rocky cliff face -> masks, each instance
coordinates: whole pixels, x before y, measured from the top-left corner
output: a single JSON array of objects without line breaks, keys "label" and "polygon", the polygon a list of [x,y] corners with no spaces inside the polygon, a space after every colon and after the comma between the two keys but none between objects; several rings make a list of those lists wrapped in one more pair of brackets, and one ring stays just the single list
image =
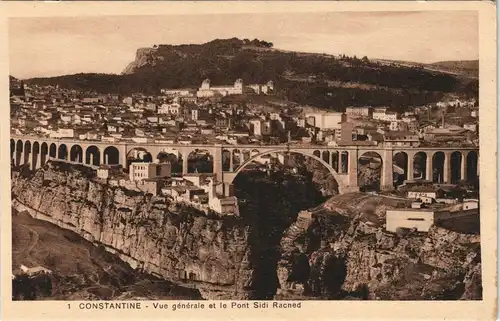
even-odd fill
[{"label": "rocky cliff face", "polygon": [[482,294],[481,281],[480,246],[480,236],[475,234],[466,234],[435,226],[427,234],[404,230],[396,234],[384,232],[384,209],[402,206],[395,200],[382,199],[382,197],[357,194],[335,196],[324,205],[312,211],[302,212],[297,219],[284,234],[281,243],[282,255],[278,265],[278,275],[280,282],[279,297],[293,297],[298,298],[310,296],[343,299],[347,298],[392,300],[463,299],[481,299]]},{"label": "rocky cliff face", "polygon": [[277,172],[274,177],[242,176],[236,181],[237,193],[248,202],[241,208],[242,218],[208,217],[191,208],[179,206],[158,197],[117,188],[90,178],[89,168],[72,166],[53,162],[34,173],[12,171],[13,206],[20,211],[28,210],[34,217],[48,221],[75,232],[114,253],[133,267],[181,285],[198,289],[204,299],[359,299],[406,300],[447,299],[482,299],[481,277],[480,234],[467,234],[451,227],[434,226],[427,234],[404,229],[396,233],[385,232],[385,209],[406,206],[408,201],[359,193],[336,195],[318,207],[305,211],[300,210],[314,206],[321,198],[321,193],[312,187],[316,184],[309,178],[283,175]]},{"label": "rocky cliff face", "polygon": [[178,206],[160,198],[110,186],[105,183],[89,178],[89,169],[82,166],[78,168],[61,163],[50,163],[33,174],[21,171],[12,173],[12,190],[13,206],[19,210],[27,210],[35,217],[74,231],[97,244],[105,246],[107,250],[116,254],[133,267],[180,284],[187,285],[199,289],[203,297],[212,299],[219,298],[246,299],[250,293],[246,290],[251,284],[252,269],[247,262],[250,252],[247,240],[251,229],[237,219],[213,217],[209,218],[190,208]]},{"label": "rocky cliff face", "polygon": [[145,66],[149,66],[153,67],[157,65],[159,62],[163,61],[163,57],[156,55],[157,49],[153,48],[139,48],[136,53],[135,61],[130,62],[121,74],[133,74],[137,70]]}]

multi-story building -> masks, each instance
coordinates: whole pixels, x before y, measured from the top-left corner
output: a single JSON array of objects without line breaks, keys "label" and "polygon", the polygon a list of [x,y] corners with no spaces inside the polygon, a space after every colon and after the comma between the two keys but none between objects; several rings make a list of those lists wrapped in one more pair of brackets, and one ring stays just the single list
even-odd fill
[{"label": "multi-story building", "polygon": [[347,118],[345,113],[341,112],[314,112],[312,113],[306,113],[305,118],[306,116],[306,121],[308,125],[322,129],[341,129],[341,122],[345,122]]},{"label": "multi-story building", "polygon": [[158,105],[157,113],[159,114],[163,114],[178,115],[180,112],[181,107],[180,104],[176,103],[171,103],[173,104],[163,104],[159,106]]},{"label": "multi-story building", "polygon": [[385,116],[387,108],[385,107],[378,107],[373,110],[372,117],[375,120],[385,120]]},{"label": "multi-story building", "polygon": [[167,162],[163,163],[152,163],[134,162],[130,164],[129,171],[129,177],[130,181],[140,181],[146,179],[150,179],[166,177],[171,177],[171,163]]},{"label": "multi-story building", "polygon": [[372,117],[373,112],[373,108],[369,107],[346,107],[346,115],[353,116]]},{"label": "multi-story building", "polygon": [[197,97],[205,97],[222,96],[248,94],[261,94],[259,93],[267,94],[271,93],[274,89],[274,83],[271,81],[264,85],[256,84],[247,85],[245,86],[242,79],[237,79],[233,86],[212,86],[209,79],[205,79],[196,94]]},{"label": "multi-story building", "polygon": [[161,93],[166,96],[171,97],[190,97],[195,95],[196,91],[196,90],[188,88],[185,88],[181,89],[161,89]]},{"label": "multi-story building", "polygon": [[418,135],[413,133],[407,132],[402,132],[396,131],[398,132],[387,132],[385,135],[384,140],[386,145],[391,146],[400,146],[415,147],[419,145],[420,144],[420,140]]},{"label": "multi-story building", "polygon": [[252,131],[253,136],[261,136],[262,134],[262,120],[259,118],[253,118],[249,120],[249,125],[251,133]]}]

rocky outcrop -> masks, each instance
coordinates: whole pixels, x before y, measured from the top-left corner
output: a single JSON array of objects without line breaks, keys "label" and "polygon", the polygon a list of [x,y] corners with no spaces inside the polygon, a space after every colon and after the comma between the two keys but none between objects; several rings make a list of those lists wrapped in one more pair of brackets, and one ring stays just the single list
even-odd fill
[{"label": "rocky outcrop", "polygon": [[[428,233],[418,233],[414,231],[402,231],[396,234],[386,232],[384,228],[384,214],[386,209],[402,206],[398,200],[360,194],[335,196],[323,205],[299,217],[284,234],[282,241],[282,255],[278,265],[278,275],[280,282],[279,297],[316,297],[334,299],[376,299],[393,300],[460,299],[481,299],[482,293],[481,284],[480,235],[459,233],[434,225]],[[308,224],[304,225],[303,220],[306,215],[310,216]]]},{"label": "rocky outcrop", "polygon": [[179,284],[199,289],[204,298],[214,299],[219,298],[246,299],[249,295],[247,289],[251,285],[252,267],[247,263],[250,252],[247,240],[251,229],[236,218],[208,217],[191,208],[181,206],[151,195],[110,186],[103,182],[91,178],[92,174],[88,168],[72,166],[55,162],[47,165],[34,173],[12,172],[12,193],[13,205],[18,211],[26,210],[34,217],[48,221],[75,232],[114,253],[135,268]]},{"label": "rocky outcrop", "polygon": [[161,56],[157,55],[157,48],[139,48],[136,53],[135,60],[129,63],[122,73],[123,75],[132,74],[140,68],[145,66],[149,66],[153,67],[162,62],[165,59]]}]

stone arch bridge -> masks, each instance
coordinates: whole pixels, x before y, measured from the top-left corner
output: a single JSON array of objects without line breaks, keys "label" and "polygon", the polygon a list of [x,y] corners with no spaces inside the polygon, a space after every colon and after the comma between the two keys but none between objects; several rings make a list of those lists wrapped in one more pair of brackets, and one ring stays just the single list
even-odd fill
[{"label": "stone arch bridge", "polygon": [[[213,171],[219,184],[218,192],[228,195],[232,182],[241,170],[258,158],[273,153],[298,153],[318,161],[329,170],[336,180],[341,193],[359,190],[358,181],[358,160],[366,155],[377,155],[382,163],[380,186],[382,190],[393,190],[393,160],[395,155],[400,154],[405,155],[406,162],[403,169],[408,180],[414,178],[414,163],[416,155],[420,155],[424,164],[420,177],[427,179],[434,177],[436,169],[440,171],[439,183],[451,183],[453,173],[462,180],[475,179],[479,172],[479,149],[475,147],[416,147],[394,146],[347,146],[335,147],[320,145],[268,145],[178,144],[156,143],[114,142],[48,138],[29,136],[12,135],[10,140],[11,148],[11,160],[16,166],[28,164],[33,171],[39,168],[52,158],[92,165],[119,164],[128,168],[128,160],[134,151],[146,156],[145,161],[153,161],[153,157],[162,153],[175,154],[180,161],[182,157],[182,174],[188,173],[188,160],[193,153],[209,154],[213,162]],[[223,165],[223,158],[230,159]],[[459,160],[452,162],[452,158]]]}]

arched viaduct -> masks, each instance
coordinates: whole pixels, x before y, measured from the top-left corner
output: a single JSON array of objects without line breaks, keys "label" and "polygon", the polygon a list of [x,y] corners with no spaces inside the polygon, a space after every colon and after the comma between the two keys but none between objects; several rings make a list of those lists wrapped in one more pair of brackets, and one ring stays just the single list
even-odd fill
[{"label": "arched viaduct", "polygon": [[189,170],[188,160],[193,153],[210,155],[213,165],[213,172],[220,183],[218,187],[219,192],[227,194],[230,186],[237,174],[255,159],[274,153],[298,153],[317,160],[327,168],[337,181],[341,193],[359,190],[358,181],[358,162],[361,157],[368,155],[380,157],[382,164],[380,186],[382,190],[393,190],[393,160],[396,154],[405,155],[406,163],[403,167],[407,179],[414,179],[414,163],[418,156],[421,169],[420,177],[442,183],[452,183],[453,178],[461,180],[471,180],[477,178],[479,171],[479,149],[475,147],[422,147],[386,146],[350,146],[334,147],[318,145],[228,145],[216,144],[212,145],[120,142],[93,141],[70,139],[60,139],[13,135],[10,140],[11,148],[11,160],[17,166],[27,164],[34,170],[42,166],[51,158],[92,165],[109,164],[120,164],[127,168],[127,159],[137,157],[137,153],[142,154],[144,161],[152,161],[162,153],[175,154],[182,162],[182,171],[185,175]]}]

